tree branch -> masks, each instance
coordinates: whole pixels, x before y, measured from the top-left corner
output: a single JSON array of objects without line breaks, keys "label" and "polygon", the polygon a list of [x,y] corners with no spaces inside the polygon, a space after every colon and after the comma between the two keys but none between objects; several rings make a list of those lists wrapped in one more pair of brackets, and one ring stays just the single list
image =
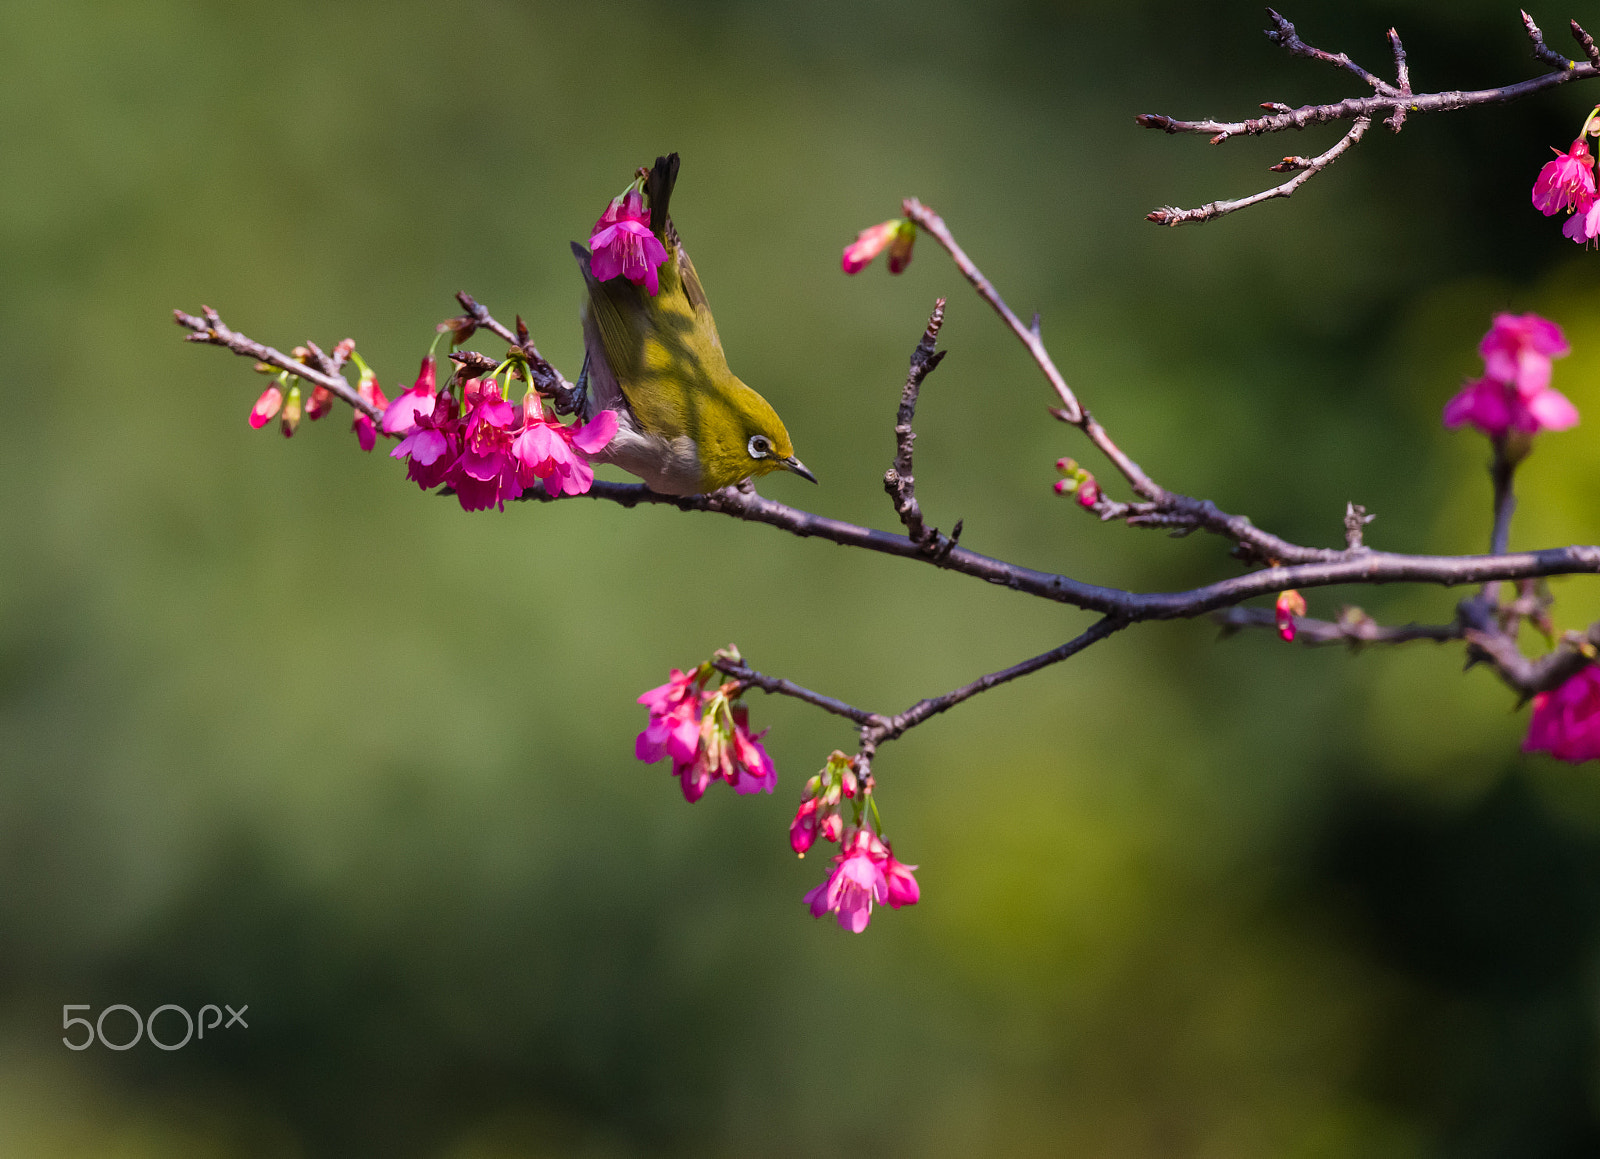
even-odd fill
[{"label": "tree branch", "polygon": [[1264,201],[1287,196],[1360,140],[1372,118],[1382,116],[1390,129],[1398,133],[1408,114],[1449,111],[1485,104],[1508,102],[1569,81],[1600,77],[1600,51],[1574,21],[1574,33],[1588,58],[1584,63],[1573,62],[1548,48],[1538,27],[1526,13],[1521,14],[1537,58],[1556,71],[1523,81],[1488,89],[1413,94],[1407,62],[1397,31],[1391,28],[1388,35],[1395,56],[1397,84],[1391,85],[1352,62],[1346,54],[1331,54],[1304,43],[1288,20],[1268,9],[1275,26],[1265,34],[1295,55],[1321,60],[1354,73],[1375,89],[1374,95],[1294,108],[1276,101],[1263,104],[1271,114],[1242,121],[1182,120],[1162,114],[1140,114],[1135,123],[1169,133],[1205,133],[1215,145],[1237,136],[1256,136],[1336,121],[1356,122],[1334,147],[1315,158],[1286,157],[1270,168],[1278,172],[1299,170],[1295,178],[1261,193],[1231,201],[1216,201],[1192,210],[1161,206],[1146,216],[1149,221],[1172,226],[1205,221]]},{"label": "tree branch", "polygon": [[909,539],[921,546],[931,554],[938,554],[954,546],[960,535],[962,523],[958,521],[952,535],[944,538],[936,529],[926,527],[916,498],[913,468],[913,446],[916,436],[912,427],[921,383],[944,358],[946,351],[935,351],[938,333],[943,321],[946,299],[938,298],[924,335],[912,354],[907,379],[903,388],[894,429],[897,449],[894,463],[884,476],[884,487]]}]

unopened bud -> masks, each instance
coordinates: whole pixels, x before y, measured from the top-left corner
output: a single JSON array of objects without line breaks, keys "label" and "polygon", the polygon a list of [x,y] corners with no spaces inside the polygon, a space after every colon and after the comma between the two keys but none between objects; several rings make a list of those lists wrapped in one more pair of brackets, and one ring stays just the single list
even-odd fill
[{"label": "unopened bud", "polygon": [[289,390],[280,415],[280,427],[285,438],[292,437],[301,419],[303,411],[300,387],[296,385]]},{"label": "unopened bud", "polygon": [[1293,642],[1296,635],[1295,617],[1305,616],[1307,608],[1304,598],[1297,590],[1289,589],[1279,593],[1275,605],[1275,622],[1280,637],[1286,642]]},{"label": "unopened bud", "polygon": [[895,233],[890,243],[887,260],[889,273],[896,275],[904,271],[911,259],[913,247],[916,237],[916,225],[907,219],[898,223]]},{"label": "unopened bud", "polygon": [[1092,474],[1084,472],[1083,480],[1079,487],[1077,498],[1079,505],[1085,508],[1092,508],[1100,497],[1100,490],[1097,482]]},{"label": "unopened bud", "polygon": [[276,384],[264,390],[252,408],[249,417],[251,428],[259,429],[272,419],[278,412],[283,402],[283,393]]},{"label": "unopened bud", "polygon": [[330,412],[332,404],[333,394],[328,388],[318,385],[313,390],[305,408],[306,417],[314,421],[322,418]]}]

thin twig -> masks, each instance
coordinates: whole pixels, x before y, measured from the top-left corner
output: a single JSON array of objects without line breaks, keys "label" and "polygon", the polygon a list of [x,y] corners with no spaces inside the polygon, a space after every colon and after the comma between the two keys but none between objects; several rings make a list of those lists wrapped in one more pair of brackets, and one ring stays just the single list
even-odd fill
[{"label": "thin twig", "polygon": [[1315,59],[1352,72],[1372,87],[1376,92],[1391,96],[1401,96],[1400,90],[1355,63],[1345,53],[1333,54],[1309,45],[1300,39],[1293,24],[1277,12],[1269,8],[1267,13],[1276,26],[1265,33],[1268,38],[1283,47],[1292,54]]},{"label": "thin twig", "polygon": [[1273,199],[1288,197],[1313,176],[1325,169],[1363,138],[1371,123],[1369,118],[1363,117],[1356,120],[1348,132],[1328,150],[1314,158],[1287,157],[1269,168],[1276,172],[1299,170],[1293,177],[1277,186],[1244,198],[1214,201],[1193,209],[1182,209],[1170,206],[1158,208],[1147,214],[1147,220],[1172,227],[1184,224],[1203,222]]},{"label": "thin twig", "polygon": [[1070,421],[1076,423],[1081,422],[1083,411],[1077,399],[1054,364],[1036,331],[1023,325],[987,279],[959,246],[941,218],[914,198],[903,201],[903,210],[908,218],[929,232],[950,255],[966,278],[1028,349],[1055,390]]},{"label": "thin twig", "polygon": [[1565,71],[1576,67],[1575,62],[1548,47],[1544,39],[1542,32],[1529,13],[1524,10],[1520,14],[1526,32],[1532,44],[1532,50],[1535,58],[1549,67],[1559,71]]},{"label": "thin twig", "polygon": [[871,726],[880,719],[873,713],[856,707],[836,698],[811,690],[786,679],[769,676],[731,659],[720,658],[712,661],[713,666],[726,675],[770,694],[780,694],[800,700],[831,713],[850,719],[863,726]]},{"label": "thin twig", "polygon": [[1116,616],[1106,616],[1084,632],[1061,646],[1005,669],[989,674],[940,696],[921,700],[903,712],[883,720],[881,725],[869,726],[873,745],[897,738],[910,729],[984,691],[1065,660],[1125,626],[1129,621]]},{"label": "thin twig", "polygon": [[518,330],[514,333],[497,320],[469,294],[462,290],[455,296],[475,325],[489,330],[506,341],[507,345],[519,353],[528,366],[531,381],[536,388],[553,399],[558,413],[572,413],[577,388],[543,357],[528,336],[527,329],[519,316],[517,320]]},{"label": "thin twig", "polygon": [[913,469],[914,417],[921,383],[943,359],[946,352],[934,350],[943,319],[946,299],[938,298],[921,340],[912,353],[906,382],[903,388],[895,424],[896,452],[894,463],[884,476],[884,486],[909,539],[936,553],[945,545],[953,546],[959,535],[959,522],[956,535],[947,539],[925,525],[915,493],[915,482]]},{"label": "thin twig", "polygon": [[1084,632],[1061,646],[1007,668],[988,674],[939,696],[921,700],[900,713],[889,716],[868,711],[784,679],[770,676],[751,668],[746,663],[726,658],[713,659],[712,665],[729,677],[768,693],[789,696],[855,722],[861,726],[863,746],[869,758],[879,744],[898,738],[914,727],[978,694],[1067,659],[1125,626],[1127,622],[1113,615],[1098,621]]}]

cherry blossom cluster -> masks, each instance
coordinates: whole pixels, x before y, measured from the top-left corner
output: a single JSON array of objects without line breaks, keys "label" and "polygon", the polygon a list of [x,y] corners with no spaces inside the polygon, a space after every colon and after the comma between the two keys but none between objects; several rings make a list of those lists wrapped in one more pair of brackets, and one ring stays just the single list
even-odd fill
[{"label": "cherry blossom cluster", "polygon": [[[382,419],[383,433],[401,437],[390,456],[407,461],[407,475],[425,491],[441,484],[452,487],[462,508],[470,511],[503,506],[537,484],[552,496],[584,494],[593,483],[593,469],[588,457],[603,450],[617,431],[616,413],[604,410],[584,424],[562,424],[546,411],[545,400],[530,388],[519,404],[509,402],[497,376],[461,380],[459,397],[448,389],[436,391],[434,361],[425,357],[415,383],[386,407]],[[506,386],[512,382],[510,366],[506,366]]]},{"label": "cherry blossom cluster", "polygon": [[[801,858],[820,835],[824,840],[840,844],[827,878],[807,893],[804,900],[815,918],[834,912],[841,928],[859,933],[869,925],[873,904],[888,904],[892,909],[918,902],[921,892],[913,871],[919,867],[898,862],[883,835],[870,775],[857,775],[863,759],[835,750],[822,770],[807,782],[801,804],[790,827],[791,846]],[[842,813],[847,802],[853,815],[847,823]]]},{"label": "cherry blossom cluster", "polygon": [[[777,770],[760,742],[762,735],[749,732],[747,708],[738,702],[746,688],[737,681],[725,681],[711,661],[684,672],[674,668],[667,682],[642,694],[637,700],[649,710],[649,723],[636,739],[635,755],[647,764],[671,757],[672,775],[678,778],[686,801],[697,802],[714,780],[726,781],[741,795],[774,790]],[[717,657],[738,660],[737,648],[718,651]]]},{"label": "cherry blossom cluster", "polygon": [[1484,375],[1470,382],[1445,405],[1443,419],[1446,428],[1470,424],[1498,443],[1505,442],[1518,459],[1528,448],[1526,437],[1540,432],[1566,430],[1579,423],[1578,411],[1566,397],[1551,387],[1552,359],[1566,356],[1570,349],[1559,326],[1535,314],[1514,315],[1506,313],[1495,315],[1491,328],[1478,347],[1484,362]]},{"label": "cherry blossom cluster", "polygon": [[[1471,424],[1493,441],[1497,457],[1509,469],[1529,453],[1538,432],[1568,430],[1580,421],[1572,402],[1551,386],[1554,359],[1568,355],[1570,348],[1558,324],[1534,314],[1497,314],[1479,347],[1485,371],[1446,404],[1442,418],[1447,428]],[[1535,694],[1524,752],[1544,751],[1561,760],[1575,763],[1600,758],[1600,668],[1591,662],[1553,691]],[[1548,165],[1535,189],[1535,205],[1559,178],[1586,185],[1592,202],[1595,180],[1581,136],[1565,159],[1583,156],[1583,166],[1578,177],[1551,175],[1559,160]],[[1535,624],[1548,631],[1548,619],[1542,608],[1535,615]],[[1591,660],[1595,659],[1591,646],[1580,645]]]},{"label": "cherry blossom cluster", "polygon": [[[537,484],[552,496],[584,494],[594,481],[590,457],[604,449],[617,430],[616,414],[604,410],[585,424],[561,424],[548,410],[543,396],[530,388],[516,405],[504,396],[520,372],[509,359],[488,378],[460,378],[437,388],[435,356],[425,356],[414,383],[390,402],[370,368],[348,339],[333,350],[336,364],[351,358],[361,373],[355,390],[362,401],[382,415],[379,422],[357,409],[351,424],[363,452],[375,448],[380,424],[384,435],[400,439],[390,456],[407,462],[407,476],[425,490],[442,485],[452,489],[464,511],[501,507]],[[277,416],[285,437],[292,435],[302,417],[318,420],[330,411],[334,394],[323,385],[315,385],[303,406],[300,379],[283,370],[257,400],[248,416],[252,427],[259,428]],[[458,318],[440,327],[458,337],[471,331],[457,326]],[[310,353],[297,347],[295,357],[305,361]]]},{"label": "cherry blossom cluster", "polygon": [[1588,145],[1589,136],[1600,136],[1600,105],[1586,119],[1583,129],[1565,154],[1551,147],[1557,155],[1541,169],[1532,190],[1532,204],[1548,217],[1564,212],[1569,215],[1562,234],[1579,244],[1600,243],[1600,199],[1597,195],[1595,162]]},{"label": "cherry blossom cluster", "polygon": [[[918,902],[920,894],[913,867],[897,860],[885,838],[864,757],[834,751],[822,771],[807,781],[800,805],[790,827],[790,846],[802,858],[818,839],[839,845],[827,878],[803,897],[814,917],[834,913],[841,927],[855,933],[866,929],[874,905],[904,906]],[[715,780],[725,781],[741,795],[774,790],[777,772],[758,735],[750,733],[746,708],[739,701],[747,687],[738,680],[724,680],[715,663],[720,660],[742,663],[737,649],[731,646],[688,672],[673,668],[668,681],[637,698],[649,710],[649,722],[636,739],[635,756],[652,764],[669,757],[686,801],[697,802]]]}]

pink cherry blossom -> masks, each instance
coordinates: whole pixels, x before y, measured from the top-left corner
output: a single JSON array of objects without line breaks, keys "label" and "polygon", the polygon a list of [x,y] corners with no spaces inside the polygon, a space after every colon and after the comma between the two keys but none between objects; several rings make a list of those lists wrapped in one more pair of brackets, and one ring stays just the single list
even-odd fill
[{"label": "pink cherry blossom", "polygon": [[652,764],[668,755],[672,760],[672,775],[679,778],[684,796],[691,803],[698,800],[714,780],[724,780],[742,794],[774,790],[777,771],[757,736],[750,733],[746,708],[736,702],[745,688],[733,681],[707,691],[703,685],[718,673],[708,662],[687,673],[674,669],[668,682],[641,695],[638,701],[649,709],[650,722],[636,740],[635,753],[639,760]]},{"label": "pink cherry blossom", "polygon": [[635,285],[643,284],[652,296],[658,293],[659,285],[657,269],[666,259],[666,251],[662,243],[651,230],[651,211],[643,206],[643,197],[637,189],[630,189],[621,197],[613,200],[592,229],[589,241],[591,252],[591,274],[602,283],[622,275]]},{"label": "pink cherry blossom", "polygon": [[392,402],[384,412],[381,423],[384,434],[407,433],[415,426],[418,412],[431,413],[434,405],[433,398],[435,391],[435,359],[430,355],[424,358],[415,383]]},{"label": "pink cherry blossom", "polygon": [[[375,377],[364,372],[359,379],[357,390],[360,398],[374,408],[381,411],[387,408],[389,403]],[[372,418],[367,413],[358,410],[355,414],[351,428],[356,432],[361,450],[370,452],[376,444],[376,427]]]},{"label": "pink cherry blossom", "polygon": [[675,762],[691,761],[697,749],[700,727],[699,697],[694,689],[695,675],[673,668],[669,681],[638,696],[638,703],[645,705],[650,713],[650,722],[636,740],[636,757],[646,763],[654,763],[669,753]]},{"label": "pink cherry blossom", "polygon": [[1591,195],[1581,199],[1563,227],[1563,235],[1581,245],[1600,240],[1600,197]]},{"label": "pink cherry blossom", "polygon": [[1502,313],[1494,316],[1491,328],[1480,343],[1479,352],[1485,360],[1485,376],[1513,385],[1527,396],[1549,386],[1552,359],[1566,356],[1570,350],[1559,325],[1533,313],[1519,315]]},{"label": "pink cherry blossom", "polygon": [[873,903],[884,904],[889,898],[889,889],[880,858],[875,856],[871,847],[874,839],[864,828],[852,834],[842,852],[833,857],[833,868],[828,878],[806,894],[804,900],[815,918],[833,911],[841,928],[858,933],[868,927]]},{"label": "pink cherry blossom", "polygon": [[1573,141],[1567,154],[1553,149],[1557,156],[1541,169],[1532,191],[1532,202],[1545,216],[1551,216],[1563,210],[1578,210],[1594,198],[1596,191],[1595,172],[1586,137],[1582,136]]},{"label": "pink cherry blossom", "polygon": [[278,386],[274,385],[264,390],[250,411],[249,422],[252,428],[259,429],[276,416],[283,402],[283,394]]},{"label": "pink cherry blossom", "polygon": [[814,843],[818,832],[817,810],[818,804],[816,797],[809,797],[802,801],[790,826],[790,838],[791,846],[799,857],[803,857]]},{"label": "pink cherry blossom", "polygon": [[446,392],[435,394],[431,410],[416,412],[415,424],[391,453],[391,457],[408,460],[408,477],[425,491],[445,482],[447,473],[460,454],[460,425],[454,397]]},{"label": "pink cherry blossom", "polygon": [[547,492],[555,496],[585,494],[593,483],[593,472],[588,457],[604,450],[616,433],[618,422],[614,411],[601,411],[585,424],[569,426],[546,420],[541,411],[529,416],[523,430],[512,443],[511,452],[518,462],[521,479],[525,486],[542,479]]},{"label": "pink cherry blossom", "polygon": [[919,867],[900,863],[886,848],[882,867],[887,887],[887,903],[896,910],[902,906],[916,904],[920,898],[920,888],[912,872]]},{"label": "pink cherry blossom", "polygon": [[774,791],[776,780],[776,768],[759,740],[765,733],[754,736],[749,733],[747,709],[741,706],[733,710],[734,728],[732,735],[733,758],[736,770],[735,791],[742,796],[765,790],[769,795]]},{"label": "pink cherry blossom", "polygon": [[1529,434],[1569,429],[1579,421],[1578,411],[1566,397],[1550,386],[1552,359],[1566,355],[1570,349],[1558,325],[1535,314],[1513,315],[1499,314],[1478,348],[1485,362],[1485,375],[1467,384],[1443,409],[1444,426],[1454,428],[1468,423],[1495,440],[1513,431]]},{"label": "pink cherry blossom", "polygon": [[1522,746],[1523,752],[1546,751],[1558,759],[1574,763],[1600,758],[1600,667],[1591,664],[1586,666],[1554,691],[1538,693],[1533,699],[1533,709],[1527,736]]}]

